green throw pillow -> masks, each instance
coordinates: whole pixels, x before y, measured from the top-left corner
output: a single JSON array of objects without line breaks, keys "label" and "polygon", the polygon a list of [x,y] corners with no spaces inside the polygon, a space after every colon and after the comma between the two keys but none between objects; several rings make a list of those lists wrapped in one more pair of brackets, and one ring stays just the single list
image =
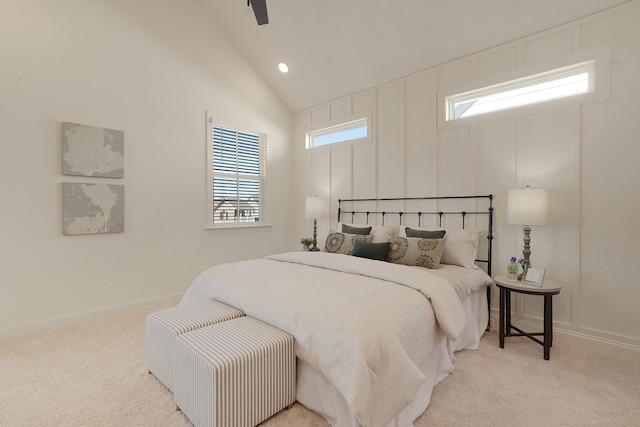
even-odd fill
[{"label": "green throw pillow", "polygon": [[372,227],[372,226],[360,228],[356,227],[354,227],[344,224],[342,224],[342,232],[345,233],[352,234],[365,235],[369,235],[371,231]]},{"label": "green throw pillow", "polygon": [[390,243],[389,242],[377,243],[370,243],[363,241],[356,240],[353,247],[352,254],[354,256],[366,258],[374,260],[386,261]]},{"label": "green throw pillow", "polygon": [[406,237],[426,238],[429,239],[439,239],[444,237],[446,233],[446,230],[420,230],[412,229],[409,227],[405,228]]}]

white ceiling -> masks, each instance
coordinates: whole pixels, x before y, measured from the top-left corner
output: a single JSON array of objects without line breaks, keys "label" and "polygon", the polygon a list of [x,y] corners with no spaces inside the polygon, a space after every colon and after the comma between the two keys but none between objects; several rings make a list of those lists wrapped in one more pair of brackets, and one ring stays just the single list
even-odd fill
[{"label": "white ceiling", "polygon": [[[245,0],[197,0],[291,110],[297,112],[440,64],[488,48],[624,3],[629,0],[267,0],[269,24],[258,26],[252,11]],[[288,63],[289,74],[279,73],[278,62]]]}]

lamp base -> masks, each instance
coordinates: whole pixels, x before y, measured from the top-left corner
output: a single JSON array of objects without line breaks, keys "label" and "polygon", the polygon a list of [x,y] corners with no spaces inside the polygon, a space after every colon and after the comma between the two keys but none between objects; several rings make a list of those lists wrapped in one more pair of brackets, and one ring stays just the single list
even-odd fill
[{"label": "lamp base", "polygon": [[317,218],[314,218],[313,225],[313,245],[309,251],[316,252],[321,250],[317,247]]},{"label": "lamp base", "polygon": [[524,236],[523,241],[524,241],[523,256],[523,262],[522,266],[525,271],[531,266],[530,260],[530,254],[531,256],[530,244],[531,241],[530,236],[531,228],[528,224],[523,227]]}]

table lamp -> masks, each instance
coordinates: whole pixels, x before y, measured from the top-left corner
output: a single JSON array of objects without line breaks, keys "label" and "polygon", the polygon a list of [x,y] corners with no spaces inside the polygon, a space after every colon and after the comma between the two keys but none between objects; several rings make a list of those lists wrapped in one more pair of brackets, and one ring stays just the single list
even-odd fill
[{"label": "table lamp", "polygon": [[324,200],[316,196],[307,196],[306,198],[305,217],[309,219],[313,218],[313,245],[310,250],[313,251],[317,251],[321,250],[317,247],[317,218],[323,218],[325,210],[324,205]]},{"label": "table lamp", "polygon": [[530,267],[530,256],[531,252],[530,247],[530,234],[532,225],[546,225],[548,218],[548,191],[545,189],[535,189],[527,187],[520,189],[512,189],[508,191],[507,206],[507,223],[513,225],[522,225],[524,232],[523,267],[525,271]]}]

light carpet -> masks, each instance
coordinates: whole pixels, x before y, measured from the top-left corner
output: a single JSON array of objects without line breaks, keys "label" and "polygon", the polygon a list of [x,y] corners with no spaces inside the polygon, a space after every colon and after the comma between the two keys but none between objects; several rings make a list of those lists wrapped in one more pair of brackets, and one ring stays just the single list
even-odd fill
[{"label": "light carpet", "polygon": [[[190,426],[188,419],[180,412],[176,412],[172,394],[147,371],[145,360],[145,316],[153,309],[0,342],[0,426]],[[482,339],[480,349],[457,352],[456,371],[435,387],[430,406],[415,423],[416,427],[430,426],[640,426],[640,365],[621,363],[560,346],[553,347],[550,362],[542,359],[542,347],[525,338],[509,338],[503,350],[498,347],[496,332],[489,332]],[[280,412],[261,425],[270,427],[289,426],[329,426],[323,418],[296,403],[291,410]]]}]

